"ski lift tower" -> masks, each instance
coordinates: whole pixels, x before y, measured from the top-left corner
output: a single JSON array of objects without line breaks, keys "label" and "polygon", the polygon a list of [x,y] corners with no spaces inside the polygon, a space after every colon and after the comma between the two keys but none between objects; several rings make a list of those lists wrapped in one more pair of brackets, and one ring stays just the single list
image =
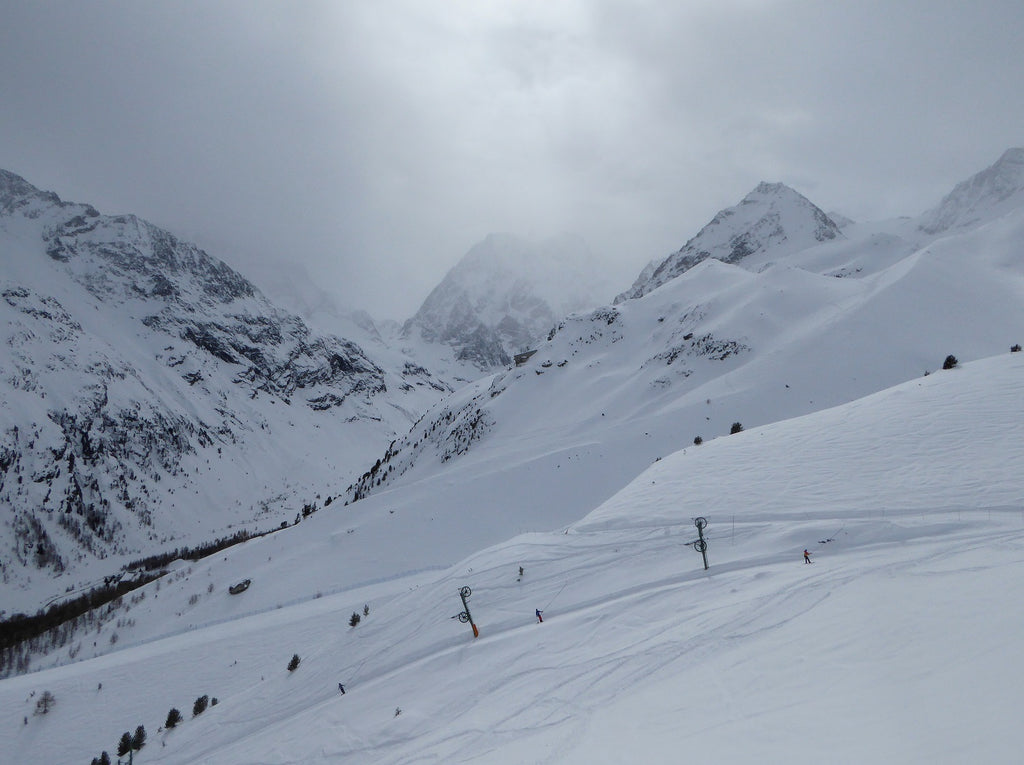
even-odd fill
[{"label": "ski lift tower", "polygon": [[702,532],[707,525],[707,519],[704,517],[697,517],[694,522],[699,534],[699,539],[693,543],[694,549],[701,553],[705,570],[709,569],[706,552],[707,548],[707,543]]}]

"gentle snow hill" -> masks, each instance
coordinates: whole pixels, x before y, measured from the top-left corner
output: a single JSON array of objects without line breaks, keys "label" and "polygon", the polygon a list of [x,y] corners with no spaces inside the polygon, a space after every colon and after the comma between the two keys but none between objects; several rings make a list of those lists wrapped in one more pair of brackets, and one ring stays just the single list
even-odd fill
[{"label": "gentle snow hill", "polygon": [[0,612],[35,611],[46,599],[93,584],[129,560],[230,535],[243,528],[264,530],[290,520],[307,504],[321,505],[318,488],[362,465],[367,449],[381,450],[447,389],[425,369],[396,354],[379,361],[349,339],[314,332],[298,317],[276,307],[242,276],[203,251],[133,216],[106,216],[88,205],[64,202],[11,173],[0,171],[0,566],[4,588]]},{"label": "gentle snow hill", "polygon": [[[298,526],[207,559],[161,583],[147,585],[122,615],[125,633],[162,630],[167,637],[52,670],[0,681],[0,762],[84,762],[114,748],[122,732],[144,724],[150,737],[138,763],[510,763],[678,762],[680,749],[695,758],[722,763],[789,762],[794,755],[830,763],[1016,762],[1020,754],[1015,719],[1024,663],[1017,645],[1024,616],[1006,597],[1024,585],[1024,422],[1020,418],[1024,354],[1006,353],[914,380],[850,403],[670,454],[566,531],[521,536],[472,555],[444,572],[427,572],[318,598],[309,595],[307,567],[323,571],[346,558],[349,520],[342,511],[319,513]],[[462,608],[457,589],[468,584],[479,640],[452,616]],[[697,514],[707,516],[709,571],[691,546]],[[171,615],[198,591],[195,607],[227,619],[204,627],[188,615]],[[191,719],[188,703],[206,693],[219,704]],[[57,700],[49,714],[33,715],[38,696],[48,689]],[[244,596],[229,596],[224,588],[244,575],[254,579]],[[172,705],[186,718],[175,730],[158,731]],[[350,629],[347,618],[366,601],[371,609],[360,625]],[[472,550],[475,528],[450,526]],[[293,673],[284,668],[294,652],[303,660]],[[805,546],[815,554],[813,566],[800,562]],[[546,611],[543,625],[532,618],[535,607]],[[247,618],[231,618],[235,608],[251,610]],[[105,644],[109,626],[94,637]]]}]

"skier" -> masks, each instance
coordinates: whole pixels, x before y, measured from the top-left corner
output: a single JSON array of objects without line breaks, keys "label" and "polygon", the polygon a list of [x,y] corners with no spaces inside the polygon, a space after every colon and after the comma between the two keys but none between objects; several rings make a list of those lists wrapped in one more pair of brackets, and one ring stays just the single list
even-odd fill
[{"label": "skier", "polygon": [[536,609],[536,616],[538,620],[538,623],[543,623],[542,612],[540,609]]},{"label": "skier", "polygon": [[519,575],[521,578],[524,574],[524,570],[522,566],[520,566],[519,569]]},{"label": "skier", "polygon": [[812,562],[810,558],[810,554],[806,547],[803,553],[805,564],[808,564]]},{"label": "skier", "polygon": [[343,684],[339,682],[338,687],[341,694],[343,695],[346,693]]}]

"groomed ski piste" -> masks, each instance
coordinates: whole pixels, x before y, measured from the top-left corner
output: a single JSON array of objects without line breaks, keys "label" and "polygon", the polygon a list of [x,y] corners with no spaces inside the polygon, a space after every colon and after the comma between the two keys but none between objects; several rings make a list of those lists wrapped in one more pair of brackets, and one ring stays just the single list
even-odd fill
[{"label": "groomed ski piste", "polygon": [[[149,736],[135,763],[608,763],[641,762],[1019,763],[1019,720],[1024,679],[1024,608],[1024,353],[1008,353],[928,375],[829,410],[719,438],[668,455],[575,525],[522,536],[471,555],[446,571],[425,571],[292,603],[298,582],[330,568],[331,540],[347,533],[345,516],[320,513],[288,535],[279,533],[189,565],[166,579],[130,610],[134,644],[92,659],[0,682],[0,762],[85,763],[116,746],[121,734],[143,724]],[[696,516],[707,517],[708,571],[693,546]],[[480,637],[457,619],[463,585]],[[196,614],[180,616],[191,592],[204,592],[213,583]],[[193,718],[190,704],[205,693],[218,704]],[[226,587],[246,576],[254,581],[246,594],[230,596]],[[174,730],[160,730],[172,706],[185,718]],[[45,690],[57,700],[48,714],[33,714]],[[353,628],[348,619],[366,604],[370,612]],[[302,660],[293,672],[285,668],[294,653]]]}]

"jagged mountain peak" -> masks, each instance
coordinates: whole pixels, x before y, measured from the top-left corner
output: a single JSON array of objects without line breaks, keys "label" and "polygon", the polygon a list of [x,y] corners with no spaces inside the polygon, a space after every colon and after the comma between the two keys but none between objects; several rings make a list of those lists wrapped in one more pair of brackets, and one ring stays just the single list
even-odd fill
[{"label": "jagged mountain peak", "polygon": [[0,168],[0,214],[7,215],[18,213],[27,218],[36,218],[46,209],[73,209],[74,213],[89,217],[99,217],[98,211],[90,205],[65,202],[54,192],[41,190],[19,175]]},{"label": "jagged mountain peak", "polygon": [[936,206],[922,215],[920,221],[920,229],[929,234],[939,234],[953,229],[969,227],[995,218],[1024,202],[1024,148],[1016,147],[1006,150],[994,164],[960,183]]},{"label": "jagged mountain peak", "polygon": [[825,213],[801,194],[783,183],[762,182],[735,206],[722,210],[677,252],[669,256],[648,276],[646,269],[628,290],[616,297],[615,302],[640,297],[683,273],[708,257],[735,265],[755,255],[771,251],[773,257],[783,256],[842,236],[838,225]]}]

